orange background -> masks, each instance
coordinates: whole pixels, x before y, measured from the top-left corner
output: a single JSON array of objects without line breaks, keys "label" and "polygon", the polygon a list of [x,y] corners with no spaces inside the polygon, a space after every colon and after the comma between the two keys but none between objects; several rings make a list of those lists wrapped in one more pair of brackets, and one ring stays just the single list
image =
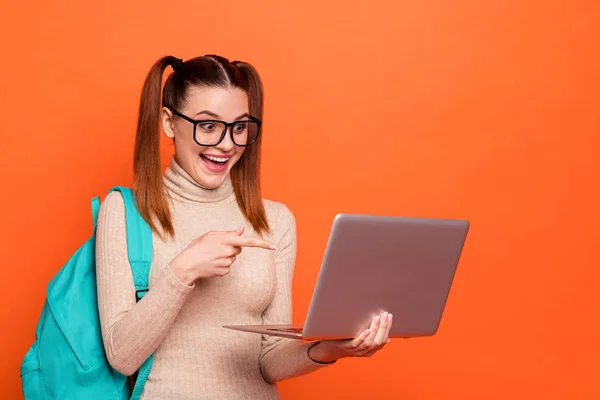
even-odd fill
[{"label": "orange background", "polygon": [[[598,287],[600,213],[598,188],[600,141],[600,7],[597,1],[370,1],[362,2],[307,0],[295,5],[278,1],[172,2],[138,1],[101,2],[7,2],[2,6],[0,100],[1,241],[0,318],[2,325],[0,374],[2,399],[20,398],[19,364],[32,339],[49,279],[92,231],[88,200],[115,185],[132,183],[132,149],[141,84],[151,64],[165,53],[187,58],[212,52],[256,64],[266,85],[263,173],[265,196],[288,204],[297,217],[299,254],[295,280],[294,318],[301,322],[306,312],[333,217],[338,211],[470,219],[472,226],[439,333],[432,338],[394,341],[373,359],[342,360],[338,365],[280,384],[284,399],[331,398],[442,399],[600,399],[600,329]],[[173,149],[167,141],[162,152],[165,162]]]}]

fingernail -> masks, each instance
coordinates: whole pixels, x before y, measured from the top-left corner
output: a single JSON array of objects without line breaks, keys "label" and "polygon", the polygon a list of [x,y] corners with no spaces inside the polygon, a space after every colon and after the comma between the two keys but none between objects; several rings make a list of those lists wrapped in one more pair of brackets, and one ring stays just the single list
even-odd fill
[{"label": "fingernail", "polygon": [[388,338],[386,342],[387,343],[391,342],[391,339]]},{"label": "fingernail", "polygon": [[389,314],[388,317],[388,321],[390,321],[391,323],[392,319],[392,314]]},{"label": "fingernail", "polygon": [[377,323],[375,324],[379,323],[380,319],[380,316],[376,316],[374,320],[374,323]]},{"label": "fingernail", "polygon": [[276,250],[277,249],[275,245],[271,245],[270,244],[269,249],[274,250]]},{"label": "fingernail", "polygon": [[245,227],[241,226],[237,228],[236,231],[237,232],[241,232],[245,229],[243,228]]}]

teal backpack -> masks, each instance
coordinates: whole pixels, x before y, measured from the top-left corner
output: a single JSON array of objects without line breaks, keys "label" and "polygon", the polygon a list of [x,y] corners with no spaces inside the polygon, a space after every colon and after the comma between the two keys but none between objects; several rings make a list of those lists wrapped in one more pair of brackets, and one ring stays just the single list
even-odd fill
[{"label": "teal backpack", "polygon": [[[152,365],[152,354],[139,369],[133,389],[128,378],[112,368],[106,358],[101,331],[97,303],[95,260],[95,244],[97,220],[101,200],[97,197],[92,200],[92,211],[95,233],[73,255],[52,279],[47,288],[47,297],[36,330],[35,341],[23,359],[20,370],[24,400],[114,400],[139,399]],[[128,255],[134,279],[138,302],[148,290],[148,277],[152,256],[152,233],[149,226],[136,210],[131,189],[116,187],[110,190],[121,192],[125,206]]]}]

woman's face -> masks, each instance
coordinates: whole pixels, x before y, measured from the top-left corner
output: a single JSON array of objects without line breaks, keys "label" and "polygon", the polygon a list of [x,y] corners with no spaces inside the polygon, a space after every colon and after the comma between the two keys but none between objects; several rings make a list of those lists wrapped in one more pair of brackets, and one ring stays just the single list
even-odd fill
[{"label": "woman's face", "polygon": [[[213,122],[199,123],[196,128],[196,140],[194,140],[194,127],[193,123],[172,114],[170,110],[163,108],[162,117],[162,125],[167,136],[174,139],[176,160],[187,173],[201,186],[208,189],[218,188],[227,178],[231,169],[240,158],[245,148],[237,145],[232,141],[231,130],[233,129],[236,140],[239,144],[238,136],[243,135],[243,125],[228,128],[227,133],[221,142],[215,146],[207,146],[217,142],[220,138],[224,129],[222,124]],[[238,88],[204,87],[194,87],[189,90],[186,101],[182,108],[174,110],[193,120],[219,120],[230,123],[240,120],[247,120],[248,112],[248,98],[246,93]]]}]

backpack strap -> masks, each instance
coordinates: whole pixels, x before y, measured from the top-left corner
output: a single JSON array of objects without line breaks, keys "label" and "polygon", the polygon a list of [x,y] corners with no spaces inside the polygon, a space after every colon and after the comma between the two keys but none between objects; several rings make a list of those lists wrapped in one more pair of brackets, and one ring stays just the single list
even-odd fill
[{"label": "backpack strap", "polygon": [[130,400],[139,400],[143,390],[145,383],[147,380],[152,367],[152,365],[154,354],[151,354],[149,358],[143,363],[138,372],[138,376],[137,376]]},{"label": "backpack strap", "polygon": [[[149,285],[149,275],[152,258],[152,232],[150,227],[139,213],[133,199],[133,194],[131,189],[125,187],[117,186],[110,191],[120,191],[123,198],[125,207],[128,256],[132,271],[136,293],[136,301],[140,300],[148,293]],[[152,353],[147,360],[141,366],[133,389],[131,400],[139,400],[142,390],[151,370],[153,359]]]},{"label": "backpack strap", "polygon": [[93,228],[94,235],[96,234],[97,226],[97,221],[101,204],[100,197],[96,197],[92,198],[91,203],[92,208]]},{"label": "backpack strap", "polygon": [[141,299],[148,291],[148,282],[150,267],[152,259],[152,232],[150,227],[139,213],[133,199],[133,194],[131,189],[123,187],[117,186],[110,191],[120,191],[123,198],[125,207],[128,256],[132,271],[136,292],[136,300]]}]

